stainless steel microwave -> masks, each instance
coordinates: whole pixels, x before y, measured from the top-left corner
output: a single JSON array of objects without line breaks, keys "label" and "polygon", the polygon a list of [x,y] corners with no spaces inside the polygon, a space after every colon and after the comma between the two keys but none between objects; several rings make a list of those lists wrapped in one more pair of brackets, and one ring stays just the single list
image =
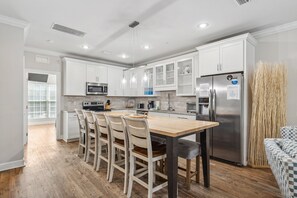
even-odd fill
[{"label": "stainless steel microwave", "polygon": [[102,83],[93,83],[87,82],[86,85],[86,94],[89,95],[107,95],[108,93],[108,84]]}]

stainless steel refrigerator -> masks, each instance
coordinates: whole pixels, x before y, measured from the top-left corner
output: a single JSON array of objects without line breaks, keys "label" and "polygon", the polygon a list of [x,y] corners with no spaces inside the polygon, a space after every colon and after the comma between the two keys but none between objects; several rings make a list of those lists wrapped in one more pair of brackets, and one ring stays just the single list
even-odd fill
[{"label": "stainless steel refrigerator", "polygon": [[238,165],[243,165],[243,98],[243,73],[233,73],[231,74],[217,75],[198,78],[196,80],[196,116],[197,120],[206,120],[219,122],[220,126],[210,129],[210,156],[219,159],[234,163]]}]

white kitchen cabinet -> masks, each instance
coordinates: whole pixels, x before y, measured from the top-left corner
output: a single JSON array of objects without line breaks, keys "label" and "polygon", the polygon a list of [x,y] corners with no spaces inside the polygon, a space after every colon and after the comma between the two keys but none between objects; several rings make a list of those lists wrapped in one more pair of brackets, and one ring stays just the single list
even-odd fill
[{"label": "white kitchen cabinet", "polygon": [[108,83],[108,70],[107,66],[105,66],[97,64],[89,64],[88,62],[87,67],[87,82],[98,83]]},{"label": "white kitchen cabinet", "polygon": [[73,61],[65,58],[63,60],[63,91],[64,95],[79,96],[85,96],[86,94],[86,64],[82,62]]},{"label": "white kitchen cabinet", "polygon": [[243,40],[240,40],[240,41],[228,43],[224,44],[220,46],[220,64],[219,68],[221,73],[226,73],[239,71],[243,71],[244,67],[244,47]]},{"label": "white kitchen cabinet", "polygon": [[170,118],[186,119],[192,120],[196,120],[196,116],[194,115],[190,115],[178,114],[172,113],[174,114],[170,114]]},{"label": "white kitchen cabinet", "polygon": [[138,94],[138,86],[140,86],[139,84],[138,73],[138,69],[131,69],[128,74],[129,76],[128,89],[129,87],[129,96],[137,96]]},{"label": "white kitchen cabinet", "polygon": [[176,77],[175,73],[176,69],[176,65],[174,61],[170,62],[169,62],[156,65],[154,71],[155,80],[154,87],[155,91],[159,91],[176,90]]},{"label": "white kitchen cabinet", "polygon": [[[196,120],[196,116],[195,115],[191,115],[175,114],[170,114],[170,118],[184,119],[191,120]],[[184,139],[194,141],[196,141],[196,135],[194,134],[192,135],[191,135],[181,138]]]},{"label": "white kitchen cabinet", "polygon": [[220,49],[218,46],[214,46],[216,47],[213,47],[205,49],[199,51],[199,74],[202,76],[206,75],[210,75],[218,73],[218,68],[220,60]]},{"label": "white kitchen cabinet", "polygon": [[131,96],[132,91],[131,93],[130,82],[130,77],[131,73],[130,75],[130,70],[126,70],[125,72],[124,70],[124,78],[122,82],[122,86],[124,94],[124,96]]},{"label": "white kitchen cabinet", "polygon": [[190,96],[195,95],[195,85],[194,79],[195,75],[194,60],[193,58],[185,58],[187,59],[182,59],[177,61],[177,88],[176,95],[179,96]]},{"label": "white kitchen cabinet", "polygon": [[123,68],[117,67],[108,67],[108,96],[123,96],[124,94],[122,86],[123,70]]},{"label": "white kitchen cabinet", "polygon": [[141,67],[135,68],[124,71],[125,84],[121,85],[124,90],[124,94],[125,96],[134,97],[155,96],[155,92],[153,90],[153,67],[145,67]]},{"label": "white kitchen cabinet", "polygon": [[77,141],[79,138],[79,125],[77,116],[75,112],[71,112],[63,111],[63,140],[66,142]]},{"label": "white kitchen cabinet", "polygon": [[[171,113],[155,112],[148,112],[148,116],[154,116],[165,117],[175,119],[181,119],[196,120],[196,116],[194,115],[189,115],[181,114]],[[181,138],[184,139],[190,140],[192,141],[196,141],[196,137],[195,134]]]},{"label": "white kitchen cabinet", "polygon": [[160,86],[164,85],[164,67],[163,65],[159,65],[155,67],[155,80],[156,78],[155,85],[156,87],[160,87]]},{"label": "white kitchen cabinet", "polygon": [[136,110],[134,109],[113,109],[110,111],[115,112],[117,112],[131,114],[136,114]]},{"label": "white kitchen cabinet", "polygon": [[143,83],[144,89],[144,93],[142,94],[147,95],[154,95],[153,83],[154,81],[153,67],[148,67],[144,68],[144,79]]},{"label": "white kitchen cabinet", "polygon": [[169,119],[170,115],[169,113],[156,112],[153,112],[149,111],[148,114],[148,116],[155,116],[164,117],[168,117]]},{"label": "white kitchen cabinet", "polygon": [[202,46],[196,48],[199,52],[199,76],[213,75],[217,74],[237,72],[243,72],[245,69],[247,57],[247,47],[248,43],[254,46],[256,42],[254,38],[249,34],[245,34],[239,36],[227,39],[213,43]]},{"label": "white kitchen cabinet", "polygon": [[141,67],[137,68],[136,74],[137,78],[136,76],[137,80],[137,91],[136,95],[139,96],[145,95],[144,94],[144,67]]}]

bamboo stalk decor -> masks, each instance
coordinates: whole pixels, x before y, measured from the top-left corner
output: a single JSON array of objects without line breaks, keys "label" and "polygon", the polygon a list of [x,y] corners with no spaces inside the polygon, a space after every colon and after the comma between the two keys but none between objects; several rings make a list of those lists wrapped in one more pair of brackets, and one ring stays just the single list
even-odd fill
[{"label": "bamboo stalk decor", "polygon": [[257,168],[263,168],[268,167],[268,164],[264,148],[264,138],[278,138],[280,134],[279,129],[286,124],[286,100],[287,78],[287,71],[285,65],[281,64],[271,64],[259,62],[253,77],[252,89],[252,108],[250,129],[249,140],[249,157],[248,162],[250,166]]}]

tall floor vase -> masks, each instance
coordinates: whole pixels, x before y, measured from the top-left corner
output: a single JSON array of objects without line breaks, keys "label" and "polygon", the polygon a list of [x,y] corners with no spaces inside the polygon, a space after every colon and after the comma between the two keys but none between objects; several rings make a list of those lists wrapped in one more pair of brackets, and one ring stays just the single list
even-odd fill
[{"label": "tall floor vase", "polygon": [[264,138],[275,138],[280,136],[279,128],[286,124],[286,103],[287,75],[287,71],[285,65],[281,64],[274,64],[259,62],[257,65],[254,75],[251,89],[252,91],[252,109],[250,129],[249,140],[249,157],[248,162],[250,166],[257,168],[263,168],[268,167],[268,163],[266,157],[264,147]]}]

